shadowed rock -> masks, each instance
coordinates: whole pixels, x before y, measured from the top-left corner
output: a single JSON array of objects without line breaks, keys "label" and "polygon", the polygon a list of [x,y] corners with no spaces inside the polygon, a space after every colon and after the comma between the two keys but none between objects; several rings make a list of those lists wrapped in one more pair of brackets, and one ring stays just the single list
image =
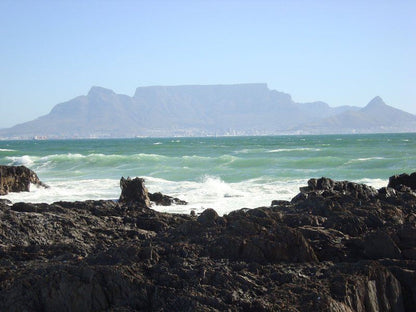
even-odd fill
[{"label": "shadowed rock", "polygon": [[214,209],[207,209],[198,216],[162,213],[149,209],[148,195],[143,179],[122,179],[122,195],[119,202],[111,201],[61,202],[50,204],[15,203],[11,206],[0,201],[0,311],[265,311],[326,311],[330,312],[377,311],[413,312],[416,302],[416,195],[404,188],[384,188],[378,192],[364,185],[324,178],[310,181],[309,186],[302,188],[302,195],[291,201],[274,201],[272,206],[253,209],[241,209],[220,217]]},{"label": "shadowed rock", "polygon": [[40,181],[36,173],[24,166],[10,166],[0,165],[0,195],[5,195],[11,192],[17,192],[30,191],[30,183],[40,186],[45,187],[49,187]]},{"label": "shadowed rock", "polygon": [[157,205],[162,206],[169,206],[174,204],[177,205],[187,205],[187,202],[178,198],[170,197],[172,196],[165,195],[159,192],[155,192],[157,193],[151,193],[147,194],[149,195],[150,202],[151,201]]},{"label": "shadowed rock", "polygon": [[409,187],[413,190],[416,190],[416,172],[415,172],[411,174],[410,175],[405,173],[399,175],[395,175],[389,178],[388,188],[389,187],[396,189],[400,187],[401,186],[405,186]]},{"label": "shadowed rock", "polygon": [[147,189],[144,184],[144,179],[140,178],[136,178],[132,179],[129,176],[126,180],[123,176],[120,181],[121,193],[119,200],[120,203],[134,203],[142,207],[150,208],[151,205]]}]

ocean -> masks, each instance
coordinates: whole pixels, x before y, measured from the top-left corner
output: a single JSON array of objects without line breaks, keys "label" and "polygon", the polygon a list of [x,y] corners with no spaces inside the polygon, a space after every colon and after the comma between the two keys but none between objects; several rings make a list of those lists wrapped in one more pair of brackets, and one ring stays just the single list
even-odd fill
[{"label": "ocean", "polygon": [[143,177],[149,192],[159,192],[188,201],[188,206],[154,207],[157,211],[167,211],[177,213],[188,213],[193,209],[197,214],[207,208],[213,208],[221,215],[240,208],[252,208],[270,205],[273,199],[289,200],[299,192],[299,187],[305,186],[309,178],[328,177],[337,180],[347,180],[367,184],[378,188],[386,186],[391,175],[416,171],[416,133],[401,134],[374,134],[295,136],[215,137],[191,138],[157,138],[58,140],[0,141],[0,165],[24,165],[35,171],[43,182],[49,185],[49,189],[31,187],[31,192],[12,193],[3,197],[15,202],[35,202],[76,201],[92,199],[118,199],[120,192],[119,181],[121,177]]}]

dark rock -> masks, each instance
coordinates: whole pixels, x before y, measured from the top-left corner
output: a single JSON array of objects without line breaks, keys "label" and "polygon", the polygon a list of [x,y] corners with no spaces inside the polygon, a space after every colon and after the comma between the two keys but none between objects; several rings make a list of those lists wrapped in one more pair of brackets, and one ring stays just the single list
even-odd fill
[{"label": "dark rock", "polygon": [[198,216],[162,213],[149,209],[148,197],[142,179],[123,179],[124,191],[119,201],[58,202],[51,204],[16,203],[10,206],[0,203],[0,311],[289,311],[330,311],[334,312],[371,311],[413,311],[416,303],[416,199],[409,186],[401,185],[399,189],[387,188],[375,194],[372,188],[344,181],[340,182],[324,178],[312,179],[295,201],[275,201],[272,206],[237,210],[221,217],[212,209],[207,209]]},{"label": "dark rock", "polygon": [[8,166],[0,165],[0,195],[5,195],[11,192],[17,192],[30,191],[30,183],[40,186],[45,187],[49,187],[40,181],[36,173],[24,166]]},{"label": "dark rock", "polygon": [[179,205],[187,205],[187,202],[178,198],[170,197],[172,196],[165,195],[159,192],[155,192],[157,193],[151,193],[147,194],[149,195],[150,202],[151,201],[157,205],[162,206]]},{"label": "dark rock", "polygon": [[201,215],[197,218],[197,221],[205,226],[214,226],[219,217],[217,213],[214,209],[209,208],[205,210],[204,210]]},{"label": "dark rock", "polygon": [[291,202],[284,200],[274,200],[271,202],[271,206],[282,206],[287,205]]},{"label": "dark rock", "polygon": [[374,188],[370,186],[365,185],[347,181],[335,181],[328,178],[323,177],[318,179],[310,179],[308,182],[308,187],[306,188],[304,187],[300,189],[301,193],[305,193],[307,194],[313,192],[313,193],[323,195],[323,197],[328,197],[340,194],[352,196],[355,198],[364,199],[366,200],[370,198],[378,195],[378,191]]},{"label": "dark rock", "polygon": [[379,195],[383,196],[385,198],[389,198],[397,196],[396,190],[394,188],[390,187],[384,187],[380,189],[379,190]]},{"label": "dark rock", "polygon": [[390,258],[391,259],[401,259],[401,251],[396,244],[392,239],[386,232],[382,231],[378,231],[376,232],[367,234],[364,239],[363,246],[363,251],[364,255],[370,259]]},{"label": "dark rock", "polygon": [[151,206],[147,188],[145,187],[144,183],[144,179],[140,178],[136,178],[132,179],[129,176],[126,180],[123,176],[120,181],[121,193],[119,200],[120,203],[131,203],[133,202],[139,206],[149,208]]},{"label": "dark rock", "polygon": [[7,199],[1,198],[0,200],[0,204],[6,205],[10,205],[13,203],[11,201]]},{"label": "dark rock", "polygon": [[393,188],[399,190],[401,185],[406,186],[412,189],[412,190],[416,190],[416,172],[414,172],[410,174],[411,175],[405,173],[398,175],[391,176],[389,179],[388,187]]}]

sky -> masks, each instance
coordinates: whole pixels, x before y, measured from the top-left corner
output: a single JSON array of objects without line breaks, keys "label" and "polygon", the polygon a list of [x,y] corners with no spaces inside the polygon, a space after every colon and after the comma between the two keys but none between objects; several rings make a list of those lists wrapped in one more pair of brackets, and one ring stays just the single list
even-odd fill
[{"label": "sky", "polygon": [[290,94],[295,102],[323,101],[332,106],[348,105],[365,106],[374,96],[381,96],[388,105],[416,114],[416,0],[384,1],[277,0],[167,1],[89,0],[53,1],[0,0],[0,128],[9,127],[45,115],[57,104],[87,93],[93,85],[111,89],[118,93],[132,96],[137,87],[155,85],[267,83],[269,88]]}]

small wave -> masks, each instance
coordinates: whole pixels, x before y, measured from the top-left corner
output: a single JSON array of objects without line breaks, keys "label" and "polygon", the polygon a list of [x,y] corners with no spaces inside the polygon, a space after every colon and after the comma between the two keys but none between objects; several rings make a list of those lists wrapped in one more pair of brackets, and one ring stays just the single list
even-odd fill
[{"label": "small wave", "polygon": [[248,149],[243,149],[241,150],[233,152],[236,154],[246,154],[252,152],[252,150]]},{"label": "small wave", "polygon": [[368,157],[366,158],[359,158],[350,160],[345,164],[350,164],[358,162],[363,162],[375,160],[382,160],[386,158],[382,157]]},{"label": "small wave", "polygon": [[267,151],[269,153],[289,152],[298,151],[321,151],[321,149],[317,148],[283,148],[281,149],[275,149]]},{"label": "small wave", "polygon": [[164,143],[160,142],[157,142],[153,143],[153,145],[162,145]]},{"label": "small wave", "polygon": [[261,153],[265,152],[265,149],[263,148],[244,148],[246,149],[239,150],[232,152],[235,154],[242,154],[257,153]]},{"label": "small wave", "polygon": [[85,155],[79,154],[68,153],[66,154],[53,154],[45,156],[40,159],[43,161],[57,161],[80,160],[88,160],[92,161],[105,160],[118,160],[123,161],[130,160],[155,159],[157,160],[166,156],[157,154],[149,154],[143,153],[128,155],[109,154],[95,153]]},{"label": "small wave", "polygon": [[183,160],[187,160],[187,161],[191,160],[204,161],[212,161],[219,162],[217,161],[224,162],[232,162],[240,158],[238,158],[238,157],[226,154],[218,157],[201,156],[197,155],[193,155],[191,156],[185,155],[181,157]]},{"label": "small wave", "polygon": [[[45,161],[52,160],[57,160],[62,159],[60,160],[78,159],[89,157],[87,156],[80,154],[66,153],[68,154],[53,154],[44,156],[40,159]],[[93,155],[92,153],[91,155]]]},{"label": "small wave", "polygon": [[35,161],[35,157],[27,155],[22,155],[24,156],[11,156],[4,158],[10,161],[9,165],[23,165],[28,166],[32,165]]},{"label": "small wave", "polygon": [[13,152],[17,150],[11,149],[0,148],[0,152]]},{"label": "small wave", "polygon": [[364,161],[373,160],[377,160],[386,159],[383,157],[369,157],[367,158],[359,158],[355,160],[360,161]]}]

